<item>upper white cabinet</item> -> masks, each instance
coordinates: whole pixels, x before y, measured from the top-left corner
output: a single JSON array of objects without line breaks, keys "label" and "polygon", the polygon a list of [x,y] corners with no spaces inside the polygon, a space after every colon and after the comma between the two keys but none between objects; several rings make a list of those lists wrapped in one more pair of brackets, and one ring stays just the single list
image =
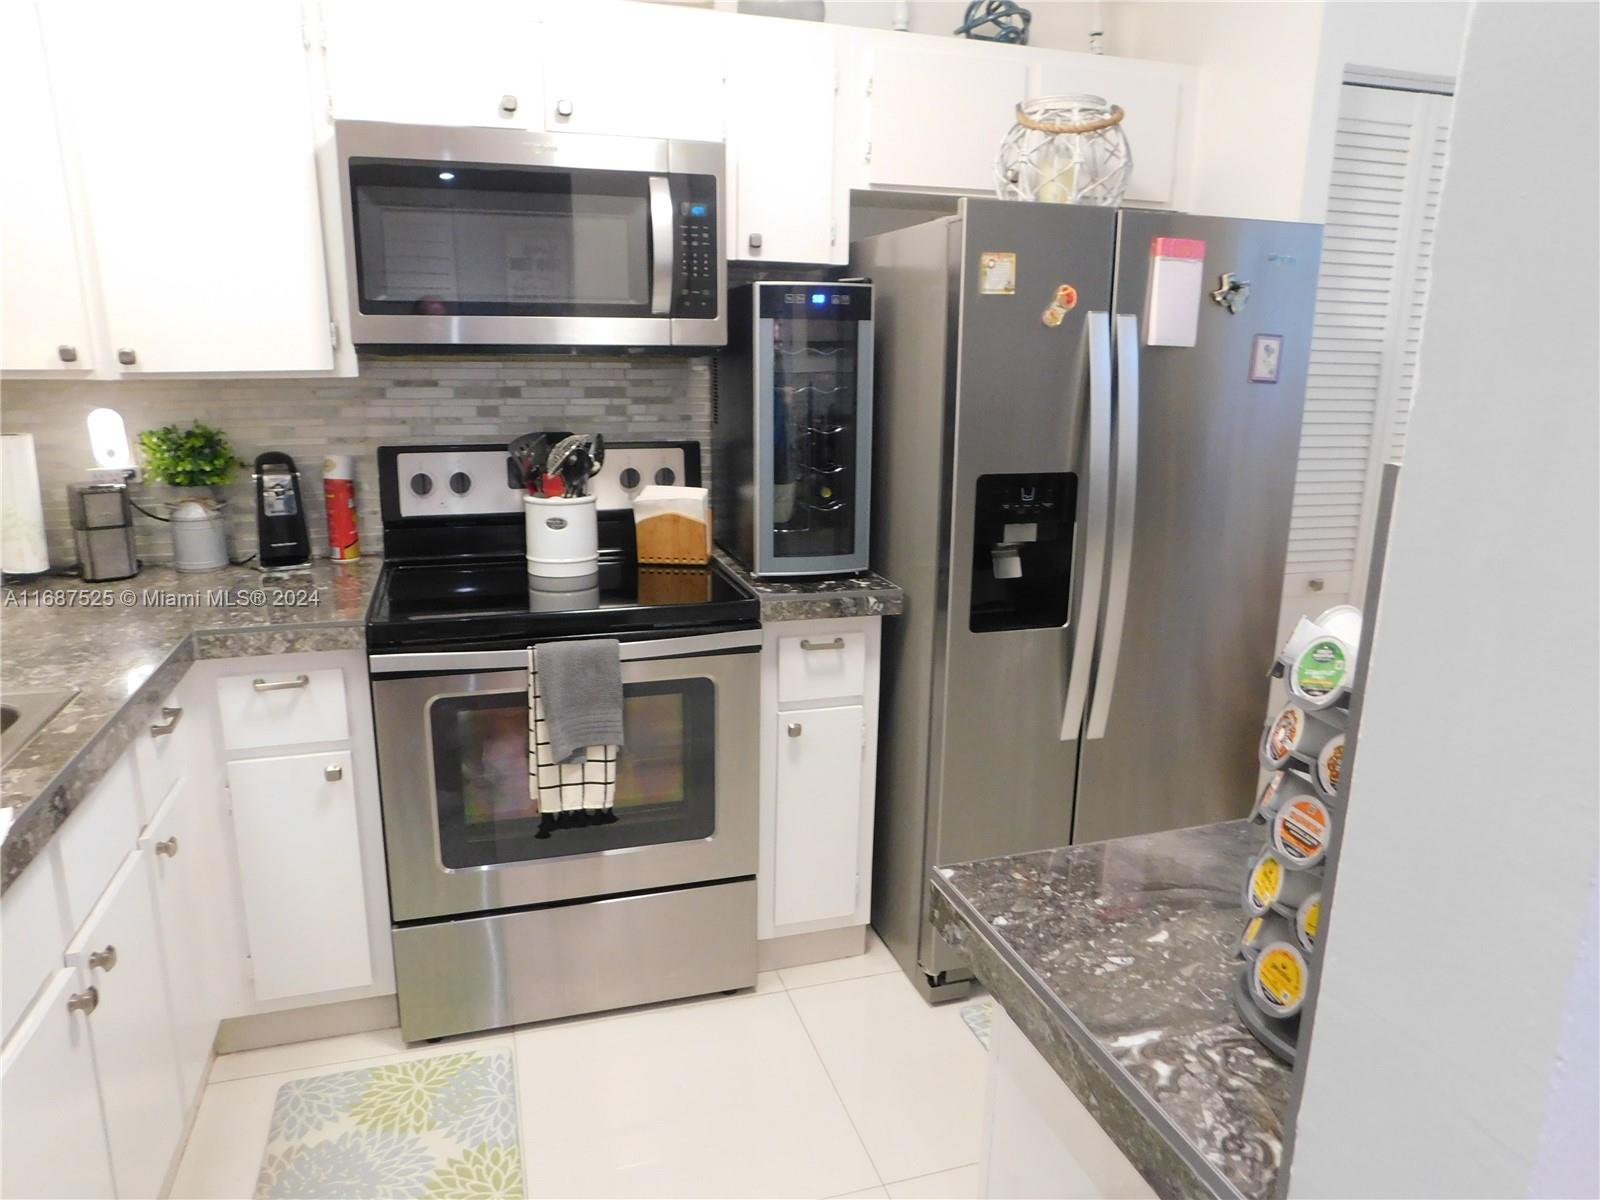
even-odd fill
[{"label": "upper white cabinet", "polygon": [[1028,62],[1019,56],[950,50],[881,48],[872,50],[867,64],[865,142],[862,148],[866,183],[874,186],[994,193],[994,161],[1002,139],[1014,123],[1015,107],[1028,91]]},{"label": "upper white cabinet", "polygon": [[298,0],[257,0],[249,4],[218,4],[204,0],[104,4],[81,0],[52,0],[40,8],[54,91],[85,196],[111,358],[121,374],[314,372],[332,369],[333,357],[314,160],[310,95]]},{"label": "upper white cabinet", "polygon": [[1174,64],[1073,53],[1056,53],[1035,62],[1031,74],[1028,98],[1086,93],[1099,96],[1125,109],[1123,125],[1134,160],[1124,199],[1149,204],[1167,204],[1173,200],[1180,145],[1180,129],[1189,69]]},{"label": "upper white cabinet", "polygon": [[10,1],[0,7],[0,113],[0,159],[8,165],[0,180],[0,312],[5,316],[0,342],[0,369],[8,371],[82,372],[93,366],[95,350],[89,312],[83,289],[74,213],[55,123],[42,41],[33,6]]},{"label": "upper white cabinet", "polygon": [[381,0],[324,0],[322,39],[326,49],[331,111],[336,118],[415,124],[541,128],[543,98],[540,29],[536,6],[511,0],[463,0],[446,9]]}]

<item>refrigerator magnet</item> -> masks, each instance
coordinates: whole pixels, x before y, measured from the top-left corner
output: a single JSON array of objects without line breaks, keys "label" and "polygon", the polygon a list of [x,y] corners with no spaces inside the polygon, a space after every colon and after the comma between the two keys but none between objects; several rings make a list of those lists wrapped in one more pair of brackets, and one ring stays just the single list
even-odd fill
[{"label": "refrigerator magnet", "polygon": [[1249,380],[1254,383],[1268,383],[1275,384],[1279,381],[1282,341],[1282,335],[1257,334],[1253,339],[1249,375]]},{"label": "refrigerator magnet", "polygon": [[1146,344],[1150,346],[1193,347],[1196,343],[1199,309],[1204,286],[1202,273],[1206,244],[1202,239],[1171,237],[1152,238],[1145,308]]},{"label": "refrigerator magnet", "polygon": [[1016,254],[1011,252],[984,252],[980,255],[979,292],[985,295],[1011,295],[1015,293],[1016,281]]}]

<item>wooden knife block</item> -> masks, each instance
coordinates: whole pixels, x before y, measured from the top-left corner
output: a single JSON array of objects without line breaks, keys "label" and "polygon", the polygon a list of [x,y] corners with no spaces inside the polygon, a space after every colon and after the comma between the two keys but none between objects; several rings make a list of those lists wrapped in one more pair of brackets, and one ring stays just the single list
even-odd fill
[{"label": "wooden knife block", "polygon": [[636,525],[637,557],[639,564],[685,565],[703,566],[710,558],[711,537],[709,520],[704,521],[675,513],[663,513],[638,521]]}]

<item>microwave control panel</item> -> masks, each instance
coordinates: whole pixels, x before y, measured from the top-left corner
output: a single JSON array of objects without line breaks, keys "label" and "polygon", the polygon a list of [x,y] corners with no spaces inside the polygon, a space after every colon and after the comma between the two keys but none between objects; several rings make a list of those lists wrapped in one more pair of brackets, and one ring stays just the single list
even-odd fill
[{"label": "microwave control panel", "polygon": [[716,181],[712,175],[672,175],[670,183],[675,210],[674,302],[672,309],[674,317],[715,318],[720,308],[719,276],[720,246],[716,202]]}]

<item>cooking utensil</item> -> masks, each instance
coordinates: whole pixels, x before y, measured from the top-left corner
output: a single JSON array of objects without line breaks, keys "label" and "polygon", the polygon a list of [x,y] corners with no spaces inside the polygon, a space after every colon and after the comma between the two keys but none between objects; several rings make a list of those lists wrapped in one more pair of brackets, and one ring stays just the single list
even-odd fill
[{"label": "cooking utensil", "polygon": [[585,492],[587,481],[599,471],[604,459],[604,447],[603,436],[598,434],[572,434],[558,442],[546,459],[545,476],[560,476],[565,486],[560,494],[570,497],[582,496]]},{"label": "cooking utensil", "polygon": [[548,439],[545,434],[529,433],[515,439],[508,446],[508,452],[516,464],[522,489],[533,494],[540,494],[545,460],[548,453]]}]

